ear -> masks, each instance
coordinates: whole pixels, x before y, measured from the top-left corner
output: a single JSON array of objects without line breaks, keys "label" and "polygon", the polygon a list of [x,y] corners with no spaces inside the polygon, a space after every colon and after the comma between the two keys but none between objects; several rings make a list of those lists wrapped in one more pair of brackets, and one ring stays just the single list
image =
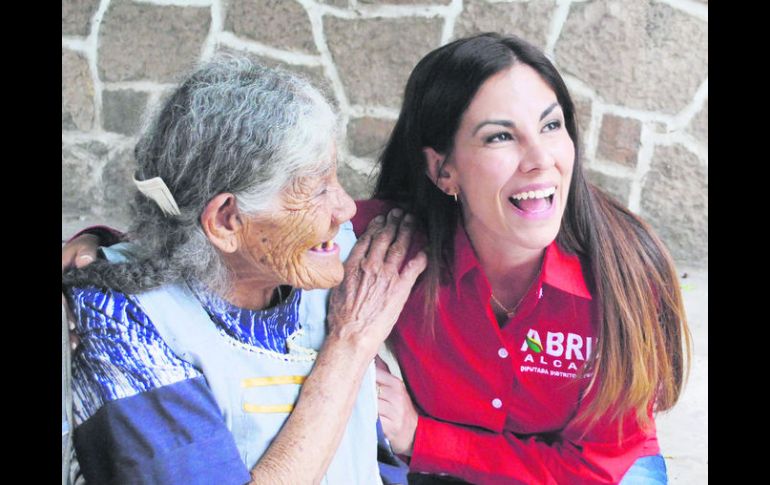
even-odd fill
[{"label": "ear", "polygon": [[204,209],[201,215],[200,220],[203,230],[207,237],[216,248],[225,253],[233,253],[239,249],[240,243],[239,233],[244,229],[236,203],[235,196],[230,193],[221,193],[211,199]]},{"label": "ear", "polygon": [[439,153],[431,147],[424,147],[423,150],[426,160],[426,174],[431,181],[441,190],[449,195],[458,194],[457,183],[453,164],[446,156]]}]

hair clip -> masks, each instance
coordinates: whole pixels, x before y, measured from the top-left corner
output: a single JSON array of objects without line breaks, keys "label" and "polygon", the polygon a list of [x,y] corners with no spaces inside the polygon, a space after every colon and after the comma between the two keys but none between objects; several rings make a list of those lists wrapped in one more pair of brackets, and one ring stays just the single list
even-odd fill
[{"label": "hair clip", "polygon": [[155,177],[147,180],[139,181],[134,176],[133,180],[139,191],[146,196],[154,201],[165,214],[177,216],[180,212],[173,196],[161,177]]}]

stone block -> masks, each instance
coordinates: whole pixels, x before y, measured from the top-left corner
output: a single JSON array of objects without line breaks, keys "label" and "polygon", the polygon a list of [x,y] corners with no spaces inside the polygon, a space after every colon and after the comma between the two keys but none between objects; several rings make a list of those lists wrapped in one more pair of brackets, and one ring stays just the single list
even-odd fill
[{"label": "stone block", "polygon": [[589,98],[572,94],[572,98],[575,106],[576,118],[581,145],[584,149],[587,143],[592,113],[592,100]]},{"label": "stone block", "polygon": [[703,267],[708,265],[708,167],[682,145],[657,146],[654,151],[650,169],[643,181],[641,197],[641,214],[653,227],[667,245],[676,261]]},{"label": "stone block", "polygon": [[320,3],[332,6],[341,8],[345,8],[349,6],[349,0],[318,0],[319,2]]},{"label": "stone block", "polygon": [[354,200],[365,199],[370,199],[376,178],[376,172],[373,170],[371,174],[363,174],[353,169],[342,160],[338,164],[338,177],[342,186]]},{"label": "stone block", "polygon": [[365,19],[344,19],[327,16],[324,19],[324,29],[326,33],[328,46],[351,104],[370,104],[398,108],[401,102],[404,90],[409,74],[418,61],[428,52],[439,45],[443,20],[436,18],[419,18],[407,17],[396,19],[385,18]]},{"label": "stone block", "polygon": [[101,177],[101,184],[103,195],[102,213],[120,220],[128,220],[130,216],[130,205],[137,191],[132,181],[136,166],[133,156],[133,144],[131,147],[116,149],[110,155],[103,169]]},{"label": "stone block", "polygon": [[113,82],[147,80],[166,83],[176,83],[192,70],[199,59],[203,45],[208,35],[211,21],[210,8],[170,6],[128,2],[124,0],[114,0],[106,12],[100,28],[98,66],[100,78],[104,81]]},{"label": "stone block", "polygon": [[62,143],[62,212],[91,213],[96,213],[103,203],[101,199],[102,193],[101,187],[98,182],[102,169],[106,163],[109,152],[108,146],[101,142],[94,141],[72,144]]},{"label": "stone block", "polygon": [[122,221],[129,220],[129,202],[133,199],[134,188],[131,181],[135,166],[132,156],[133,147],[111,147],[100,141],[85,141],[71,144],[62,143],[62,213],[71,216],[88,217],[97,216],[111,218]]},{"label": "stone block", "polygon": [[585,173],[587,180],[597,186],[624,206],[627,207],[631,188],[631,181],[627,179],[606,174],[595,170],[585,169]]},{"label": "stone block", "polygon": [[87,59],[82,54],[66,49],[62,49],[62,130],[74,130],[87,131],[93,128],[95,112],[94,101],[94,87]]},{"label": "stone block", "polygon": [[708,144],[708,99],[706,99],[702,108],[691,121],[688,130],[690,132],[700,141],[706,145]]},{"label": "stone block", "polygon": [[99,5],[99,0],[62,0],[62,35],[84,36],[88,36],[90,31],[90,22]]},{"label": "stone block", "polygon": [[541,49],[545,48],[551,18],[557,7],[556,2],[552,0],[533,2],[492,3],[482,0],[469,0],[464,3],[463,11],[456,19],[453,38],[457,39],[474,34],[493,31],[503,34],[513,34],[533,44]]},{"label": "stone block", "polygon": [[348,124],[347,131],[348,145],[351,153],[358,157],[377,158],[387,141],[395,124],[395,120],[374,118],[370,117],[362,117],[364,118],[351,119]]},{"label": "stone block", "polygon": [[452,0],[358,0],[358,5],[446,5],[450,4]]},{"label": "stone block", "polygon": [[638,120],[609,114],[605,114],[602,120],[597,151],[597,155],[601,158],[615,162],[632,168],[636,166],[638,157],[638,151],[640,146],[640,142],[642,123]]},{"label": "stone block", "polygon": [[142,118],[147,107],[148,93],[128,89],[124,90],[104,90],[102,94],[102,114],[104,130],[114,132],[130,136],[137,134],[141,126]]},{"label": "stone block", "polygon": [[311,25],[307,12],[303,6],[294,0],[231,0],[227,7],[224,28],[238,36],[281,49],[316,54],[317,50],[313,37]]},{"label": "stone block", "polygon": [[663,3],[647,0],[632,2],[621,0],[611,0],[599,2],[583,2],[571,4],[569,14],[555,47],[556,63],[562,71],[573,75],[592,87],[607,102],[632,108],[676,114],[689,103],[698,87],[708,75],[708,24],[680,10]]}]

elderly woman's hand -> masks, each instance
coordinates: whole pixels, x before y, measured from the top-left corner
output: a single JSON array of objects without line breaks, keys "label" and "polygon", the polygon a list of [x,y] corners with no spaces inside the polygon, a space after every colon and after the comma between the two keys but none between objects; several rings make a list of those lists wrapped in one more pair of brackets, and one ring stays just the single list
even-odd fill
[{"label": "elderly woman's hand", "polygon": [[427,266],[427,257],[422,251],[403,265],[414,229],[414,223],[412,215],[403,216],[401,209],[392,209],[387,217],[379,216],[372,220],[367,229],[353,248],[345,264],[345,274],[343,282],[332,291],[328,316],[329,338],[341,340],[363,352],[367,359],[373,359],[379,346],[389,334],[401,311],[417,278]]}]

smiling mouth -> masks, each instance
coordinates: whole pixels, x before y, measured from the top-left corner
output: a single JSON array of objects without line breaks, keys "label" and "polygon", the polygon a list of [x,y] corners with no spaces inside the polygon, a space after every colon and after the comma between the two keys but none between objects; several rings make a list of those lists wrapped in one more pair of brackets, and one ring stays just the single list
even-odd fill
[{"label": "smiling mouth", "polygon": [[326,241],[322,243],[310,248],[310,251],[316,252],[325,253],[333,252],[336,246],[336,242],[335,244],[332,240]]},{"label": "smiling mouth", "polygon": [[509,201],[517,208],[525,212],[541,212],[550,208],[553,202],[554,197],[556,190],[555,186],[543,189],[532,191],[526,191],[515,194],[509,197]]}]

